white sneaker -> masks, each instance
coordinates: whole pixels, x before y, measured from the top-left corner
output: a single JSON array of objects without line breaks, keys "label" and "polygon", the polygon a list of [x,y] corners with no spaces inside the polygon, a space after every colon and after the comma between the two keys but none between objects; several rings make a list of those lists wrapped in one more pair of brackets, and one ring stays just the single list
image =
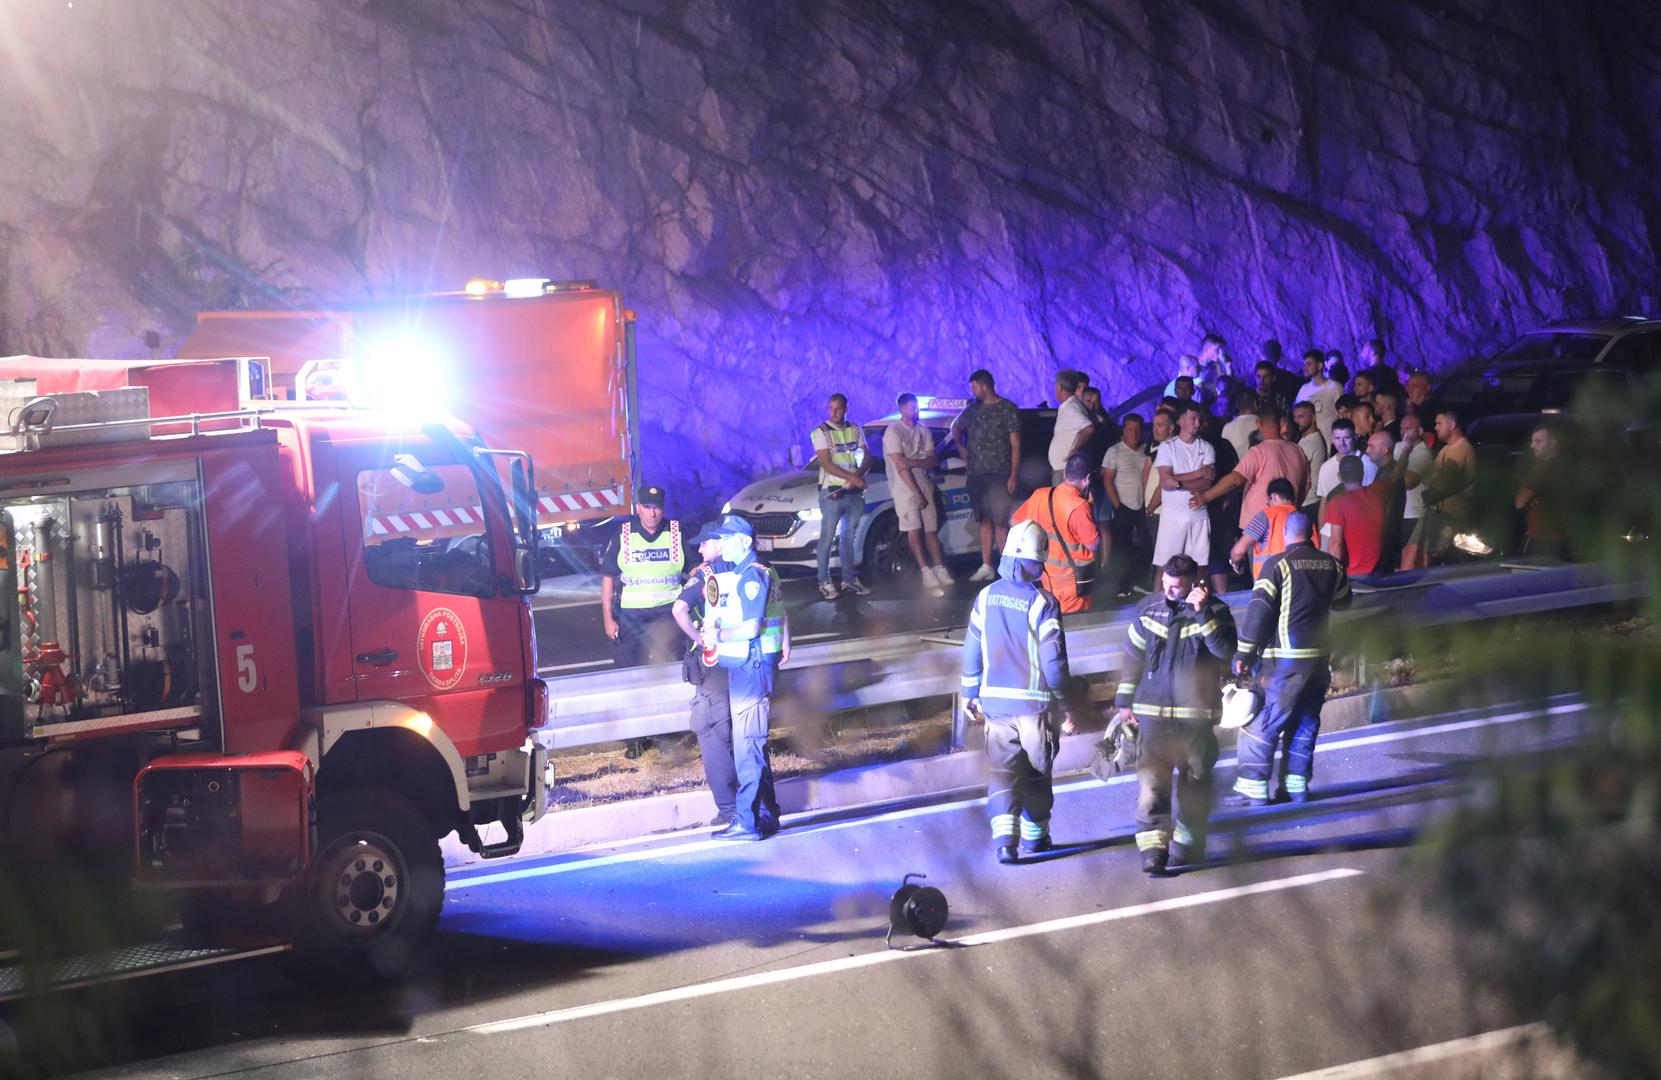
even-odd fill
[{"label": "white sneaker", "polygon": [[994,580],[997,576],[996,571],[989,565],[984,563],[970,576],[969,580],[973,582],[981,582]]},{"label": "white sneaker", "polygon": [[943,565],[930,568],[935,582],[944,588],[950,588],[955,582],[950,573]]},{"label": "white sneaker", "polygon": [[822,597],[828,600],[835,600],[839,596],[839,592],[837,588],[832,582],[825,581],[819,583],[819,590]]},{"label": "white sneaker", "polygon": [[931,572],[929,568],[925,568],[921,576],[924,587],[933,597],[940,598],[946,596],[946,590],[942,588],[938,581]]}]

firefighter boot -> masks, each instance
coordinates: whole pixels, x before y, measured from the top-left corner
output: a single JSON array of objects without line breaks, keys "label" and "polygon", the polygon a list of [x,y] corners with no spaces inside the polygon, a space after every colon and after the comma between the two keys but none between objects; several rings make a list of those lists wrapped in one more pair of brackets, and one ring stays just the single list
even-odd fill
[{"label": "firefighter boot", "polygon": [[1142,869],[1144,873],[1153,876],[1161,876],[1166,872],[1169,859],[1168,849],[1161,847],[1149,848],[1142,851]]},{"label": "firefighter boot", "polygon": [[1003,865],[1015,865],[1019,863],[1019,856],[1017,847],[1014,842],[1000,843],[995,850],[997,861]]},{"label": "firefighter boot", "polygon": [[1173,842],[1169,850],[1169,856],[1167,865],[1169,869],[1176,869],[1193,866],[1205,862],[1205,851],[1203,845],[1193,845]]}]

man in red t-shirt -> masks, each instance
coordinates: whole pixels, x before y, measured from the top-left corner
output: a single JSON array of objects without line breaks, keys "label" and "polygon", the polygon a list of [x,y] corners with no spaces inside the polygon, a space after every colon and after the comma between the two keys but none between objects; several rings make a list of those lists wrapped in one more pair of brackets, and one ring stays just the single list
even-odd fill
[{"label": "man in red t-shirt", "polygon": [[1347,456],[1340,460],[1339,471],[1342,489],[1331,496],[1327,503],[1322,531],[1323,549],[1340,560],[1351,578],[1373,574],[1378,567],[1382,550],[1385,519],[1384,485],[1363,486],[1364,467],[1359,457]]}]

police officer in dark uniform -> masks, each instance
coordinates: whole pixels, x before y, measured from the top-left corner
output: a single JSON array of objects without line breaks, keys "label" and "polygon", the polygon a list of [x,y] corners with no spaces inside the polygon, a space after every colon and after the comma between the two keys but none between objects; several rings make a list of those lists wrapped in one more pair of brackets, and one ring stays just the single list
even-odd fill
[{"label": "police officer in dark uniform", "polygon": [[1235,789],[1220,801],[1230,807],[1264,806],[1270,801],[1270,783],[1277,746],[1282,752],[1283,770],[1280,796],[1295,803],[1307,800],[1321,713],[1330,683],[1329,618],[1331,611],[1348,607],[1352,591],[1341,561],[1313,546],[1310,517],[1300,511],[1287,516],[1284,527],[1285,549],[1264,562],[1241,625],[1235,672],[1247,675],[1260,667],[1266,699],[1257,717],[1241,729],[1237,752],[1238,766]]}]

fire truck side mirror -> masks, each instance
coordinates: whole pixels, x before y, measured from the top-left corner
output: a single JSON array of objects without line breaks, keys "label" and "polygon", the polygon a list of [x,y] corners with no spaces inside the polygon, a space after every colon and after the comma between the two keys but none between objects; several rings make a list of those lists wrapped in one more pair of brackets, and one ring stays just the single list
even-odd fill
[{"label": "fire truck side mirror", "polygon": [[533,479],[533,468],[526,458],[515,458],[510,469],[512,505],[511,509],[514,517],[514,558],[516,583],[521,593],[534,594],[541,588],[536,512],[537,502]]}]

